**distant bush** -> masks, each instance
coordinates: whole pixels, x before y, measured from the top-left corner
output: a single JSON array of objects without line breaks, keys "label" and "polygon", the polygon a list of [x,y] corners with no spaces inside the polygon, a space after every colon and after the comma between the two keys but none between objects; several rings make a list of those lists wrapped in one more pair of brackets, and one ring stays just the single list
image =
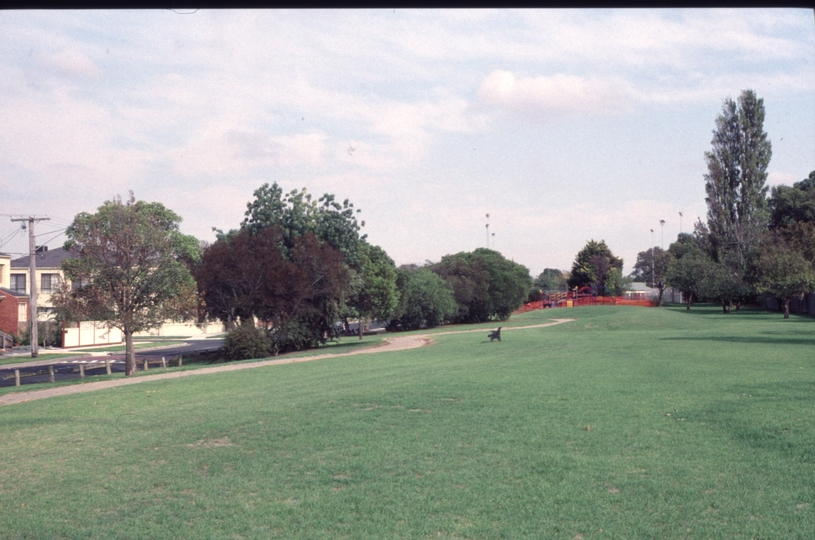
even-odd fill
[{"label": "distant bush", "polygon": [[258,358],[263,358],[271,355],[271,344],[269,338],[263,329],[257,328],[252,323],[240,325],[229,333],[224,341],[225,356],[227,360],[238,360]]}]

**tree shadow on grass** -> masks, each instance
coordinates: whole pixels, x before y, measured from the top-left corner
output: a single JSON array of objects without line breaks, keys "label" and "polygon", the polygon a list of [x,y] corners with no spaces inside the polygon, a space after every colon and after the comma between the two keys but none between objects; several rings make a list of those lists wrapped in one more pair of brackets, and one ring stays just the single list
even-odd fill
[{"label": "tree shadow on grass", "polygon": [[715,402],[702,410],[690,411],[682,415],[689,421],[704,422],[716,430],[725,433],[734,440],[752,449],[776,454],[780,457],[802,463],[815,464],[815,434],[809,412],[815,409],[815,381],[800,382],[786,382],[739,385],[732,387],[724,392],[730,399]]},{"label": "tree shadow on grass", "polygon": [[657,338],[661,341],[706,341],[730,343],[751,344],[799,345],[806,346],[815,346],[815,337],[780,337],[776,334],[769,334],[765,337],[759,336],[699,336],[677,337],[669,337]]}]

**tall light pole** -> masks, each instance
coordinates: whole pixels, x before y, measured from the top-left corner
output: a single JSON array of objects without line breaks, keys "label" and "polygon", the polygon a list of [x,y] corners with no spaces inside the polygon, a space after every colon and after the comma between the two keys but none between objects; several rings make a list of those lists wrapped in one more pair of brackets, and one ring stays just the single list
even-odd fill
[{"label": "tall light pole", "polygon": [[654,256],[653,245],[654,243],[653,238],[654,230],[650,228],[652,240],[651,241],[652,247],[651,245],[652,266],[652,274],[651,287],[653,287],[654,281]]},{"label": "tall light pole", "polygon": [[679,212],[680,220],[680,235],[682,232],[682,224],[683,212]]},{"label": "tall light pole", "polygon": [[488,212],[486,215],[487,220],[486,227],[487,247],[488,250],[489,248],[490,239],[489,228],[489,219],[490,215]]},{"label": "tall light pole", "polygon": [[661,234],[661,249],[664,250],[664,228],[665,220],[660,220]]}]

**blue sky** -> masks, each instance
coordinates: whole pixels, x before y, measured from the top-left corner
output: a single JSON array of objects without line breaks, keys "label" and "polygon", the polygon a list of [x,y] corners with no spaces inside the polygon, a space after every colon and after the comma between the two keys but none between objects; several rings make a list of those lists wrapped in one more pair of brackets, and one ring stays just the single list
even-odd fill
[{"label": "blue sky", "polygon": [[104,201],[132,190],[138,199],[162,202],[183,217],[182,231],[212,242],[212,228],[237,228],[254,190],[265,182],[351,200],[361,213],[370,242],[383,247],[398,264],[439,260],[443,255],[487,246],[487,213],[491,246],[537,274],[547,267],[567,269],[588,239],[604,240],[631,270],[637,253],[663,241],[667,247],[681,229],[688,233],[697,217],[705,218],[704,159],[723,100],[750,87],[765,101],[765,127],[774,148],[768,184],[792,184],[815,170],[815,17],[812,10],[394,10],[324,11],[0,11],[0,193],[0,252],[27,253],[27,238],[9,215],[50,216],[38,226],[38,242],[57,247],[64,239],[59,233],[79,211],[93,212]]}]

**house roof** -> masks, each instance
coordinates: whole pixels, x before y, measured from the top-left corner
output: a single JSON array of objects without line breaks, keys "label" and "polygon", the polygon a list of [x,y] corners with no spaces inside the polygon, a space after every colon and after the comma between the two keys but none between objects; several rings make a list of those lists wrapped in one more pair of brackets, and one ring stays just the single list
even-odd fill
[{"label": "house roof", "polygon": [[6,288],[0,287],[0,293],[26,300],[30,297],[27,294],[14,291],[11,290]]},{"label": "house roof", "polygon": [[[38,269],[43,268],[59,268],[63,260],[74,257],[75,254],[60,247],[45,251],[38,252],[36,256],[36,264]],[[11,261],[11,268],[29,268],[29,256],[24,256]]]}]

